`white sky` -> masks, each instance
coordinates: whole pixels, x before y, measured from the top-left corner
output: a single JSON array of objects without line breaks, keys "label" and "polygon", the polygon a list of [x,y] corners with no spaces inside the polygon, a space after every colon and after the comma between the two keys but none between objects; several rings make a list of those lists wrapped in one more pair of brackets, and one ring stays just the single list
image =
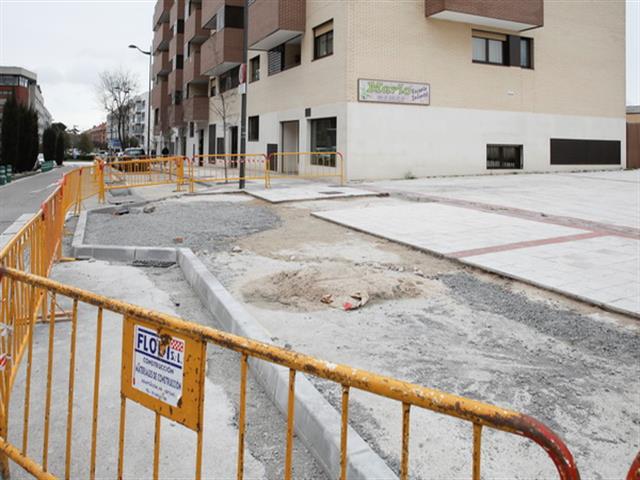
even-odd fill
[{"label": "white sky", "polygon": [[[121,67],[138,75],[140,92],[147,90],[148,72],[148,57],[126,47],[132,42],[147,50],[152,39],[151,25],[155,0],[0,0],[0,65],[21,66],[36,72],[44,94],[45,103],[56,121],[61,121],[70,127],[77,124],[82,130],[104,120],[104,113],[96,102],[94,86],[97,80],[97,72]],[[627,104],[640,105],[640,0],[627,0]]]}]

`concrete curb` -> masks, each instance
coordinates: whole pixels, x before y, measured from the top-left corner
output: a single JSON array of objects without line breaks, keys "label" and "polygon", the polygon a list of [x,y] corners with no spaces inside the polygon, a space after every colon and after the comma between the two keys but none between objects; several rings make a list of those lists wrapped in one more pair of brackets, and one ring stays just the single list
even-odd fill
[{"label": "concrete curb", "polygon": [[93,258],[99,260],[111,261],[129,263],[139,262],[160,263],[177,263],[177,258],[176,249],[169,247],[148,247],[126,246],[98,245],[92,245],[84,244],[84,240],[87,220],[87,212],[83,211],[79,216],[72,242],[72,254],[76,259]]},{"label": "concrete curb", "polygon": [[[340,470],[340,443],[341,417],[304,375],[299,375],[296,380],[295,397],[295,430],[331,478],[338,478]],[[220,323],[226,331],[267,343],[272,343],[270,335],[223,286],[190,249],[182,248],[178,250],[178,263],[186,278],[205,306]],[[359,479],[382,478],[388,479],[397,478],[388,466],[350,426],[348,440],[348,478]],[[286,416],[288,393],[288,369],[263,361],[250,359],[249,364],[259,381],[282,413]]]},{"label": "concrete curb", "polygon": [[0,233],[0,250],[6,246],[9,242],[22,227],[32,219],[35,213],[26,213],[21,215],[8,227],[4,231]]},{"label": "concrete curb", "polygon": [[[205,307],[227,332],[272,344],[271,336],[255,319],[226,289],[189,248],[185,248],[90,245],[83,244],[87,220],[87,211],[82,211],[78,220],[72,243],[72,250],[75,258],[93,258],[101,260],[131,263],[136,261],[171,262],[178,264],[190,286],[196,293]],[[295,431],[316,459],[331,478],[338,478],[340,471],[340,446],[341,416],[303,374],[296,378],[295,399]],[[359,435],[356,431],[349,427],[348,438],[348,477],[352,479],[397,479],[396,475]],[[269,397],[286,417],[287,410],[289,373],[287,368],[264,361],[249,359],[249,366]]]}]

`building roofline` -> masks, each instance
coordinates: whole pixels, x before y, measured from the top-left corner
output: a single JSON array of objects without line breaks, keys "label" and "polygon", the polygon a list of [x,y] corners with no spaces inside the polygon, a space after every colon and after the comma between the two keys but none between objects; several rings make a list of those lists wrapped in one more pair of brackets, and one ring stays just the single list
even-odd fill
[{"label": "building roofline", "polygon": [[37,82],[37,75],[36,73],[21,67],[13,66],[0,66],[0,74],[5,75],[18,75],[23,76]]}]

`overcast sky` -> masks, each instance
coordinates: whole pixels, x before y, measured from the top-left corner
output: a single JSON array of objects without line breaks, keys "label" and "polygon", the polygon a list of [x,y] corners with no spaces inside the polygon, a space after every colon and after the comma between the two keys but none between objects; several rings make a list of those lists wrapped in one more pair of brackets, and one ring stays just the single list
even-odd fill
[{"label": "overcast sky", "polygon": [[[148,50],[152,38],[151,25],[155,0],[0,0],[0,65],[21,66],[37,72],[45,99],[45,103],[55,119],[69,126],[78,125],[82,130],[102,121],[104,114],[95,100],[95,87],[97,72],[121,67],[133,72],[139,79],[139,92],[146,91],[148,78],[148,57],[126,47],[132,43]],[[640,0],[627,0],[627,104],[640,105]]]}]

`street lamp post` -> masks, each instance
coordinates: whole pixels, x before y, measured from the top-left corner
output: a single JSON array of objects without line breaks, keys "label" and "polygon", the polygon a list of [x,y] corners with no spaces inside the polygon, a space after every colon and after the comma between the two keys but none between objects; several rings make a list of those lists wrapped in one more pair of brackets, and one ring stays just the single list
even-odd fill
[{"label": "street lamp post", "polygon": [[147,126],[147,131],[146,154],[150,157],[150,129],[151,119],[150,115],[151,111],[151,98],[152,76],[152,60],[151,47],[148,52],[143,50],[136,46],[130,43],[129,48],[136,49],[141,53],[145,55],[149,56],[148,88],[147,111],[147,116],[146,120]]}]

